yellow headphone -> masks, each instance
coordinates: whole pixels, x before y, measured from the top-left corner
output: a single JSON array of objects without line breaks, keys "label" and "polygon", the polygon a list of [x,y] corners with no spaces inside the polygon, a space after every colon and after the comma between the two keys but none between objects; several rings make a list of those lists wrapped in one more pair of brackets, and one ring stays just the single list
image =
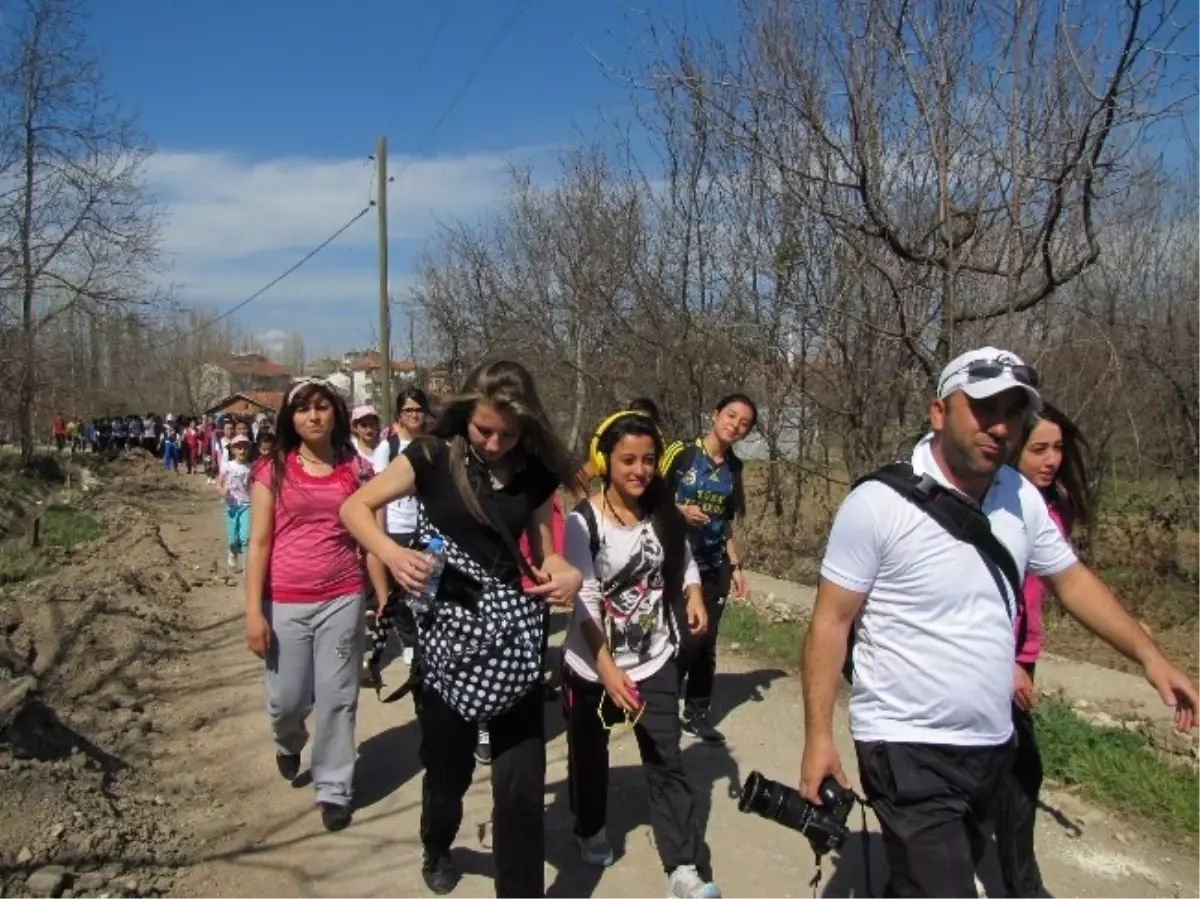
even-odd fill
[{"label": "yellow headphone", "polygon": [[[659,444],[663,446],[665,458],[665,444],[661,432],[650,416],[643,412],[634,410],[622,410],[611,415],[602,421],[597,427],[590,442],[588,456],[591,464],[598,477],[603,478],[608,474],[608,457],[599,451],[599,443],[604,433],[617,421],[628,416],[640,416],[650,423],[659,439]],[[660,457],[659,462],[660,471],[664,460]]]}]

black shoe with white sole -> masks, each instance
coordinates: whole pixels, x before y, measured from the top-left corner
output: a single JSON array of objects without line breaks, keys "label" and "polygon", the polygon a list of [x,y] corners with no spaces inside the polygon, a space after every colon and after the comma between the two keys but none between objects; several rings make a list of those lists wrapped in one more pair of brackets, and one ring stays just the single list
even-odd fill
[{"label": "black shoe with white sole", "polygon": [[725,736],[714,726],[709,722],[709,711],[707,707],[697,706],[687,704],[684,710],[681,727],[684,734],[709,744],[721,745],[726,742]]}]

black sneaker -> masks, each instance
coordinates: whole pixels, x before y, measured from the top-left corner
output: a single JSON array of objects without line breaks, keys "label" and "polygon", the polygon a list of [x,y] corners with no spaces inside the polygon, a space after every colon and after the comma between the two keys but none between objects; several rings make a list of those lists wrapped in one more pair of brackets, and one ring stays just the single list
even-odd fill
[{"label": "black sneaker", "polygon": [[492,753],[490,743],[490,735],[486,728],[479,730],[475,752],[475,758],[480,765],[486,766],[490,766],[492,759]]},{"label": "black sneaker", "polygon": [[322,820],[325,829],[332,832],[342,830],[351,823],[352,813],[348,806],[325,802],[321,802]]},{"label": "black sneaker", "polygon": [[708,709],[685,707],[681,728],[683,733],[691,737],[713,745],[723,745],[726,741],[724,735],[708,721]]},{"label": "black sneaker", "polygon": [[449,852],[434,852],[426,848],[423,855],[422,874],[425,883],[432,892],[439,895],[445,895],[454,890],[460,880],[460,874],[453,862]]},{"label": "black sneaker", "polygon": [[282,753],[277,753],[276,756],[277,767],[280,774],[284,779],[290,782],[295,780],[300,771],[301,759],[300,755],[293,755]]}]

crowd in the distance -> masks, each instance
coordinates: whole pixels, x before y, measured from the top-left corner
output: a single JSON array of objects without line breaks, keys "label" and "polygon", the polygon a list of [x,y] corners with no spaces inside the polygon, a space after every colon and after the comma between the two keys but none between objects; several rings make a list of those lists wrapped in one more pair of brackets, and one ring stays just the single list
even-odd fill
[{"label": "crowd in the distance", "polygon": [[165,469],[190,473],[202,471],[213,481],[222,458],[228,458],[228,442],[236,432],[244,432],[257,442],[261,434],[271,432],[274,414],[239,415],[218,413],[214,415],[190,416],[176,413],[116,416],[87,419],[57,413],[50,422],[51,445],[59,451],[115,454],[139,448],[161,458]]}]

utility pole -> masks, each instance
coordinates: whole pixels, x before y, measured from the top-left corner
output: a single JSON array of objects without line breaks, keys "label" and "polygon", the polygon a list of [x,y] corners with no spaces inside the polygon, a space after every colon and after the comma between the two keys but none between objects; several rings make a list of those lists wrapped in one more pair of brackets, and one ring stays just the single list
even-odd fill
[{"label": "utility pole", "polygon": [[390,302],[388,286],[387,175],[387,137],[381,135],[378,139],[376,155],[378,178],[376,203],[378,216],[379,254],[379,324],[381,365],[380,380],[380,394],[381,408],[377,408],[381,421],[390,422],[395,418],[392,403],[391,379],[392,373],[390,346]]}]

